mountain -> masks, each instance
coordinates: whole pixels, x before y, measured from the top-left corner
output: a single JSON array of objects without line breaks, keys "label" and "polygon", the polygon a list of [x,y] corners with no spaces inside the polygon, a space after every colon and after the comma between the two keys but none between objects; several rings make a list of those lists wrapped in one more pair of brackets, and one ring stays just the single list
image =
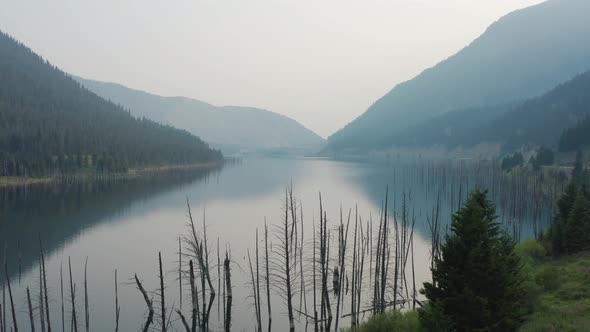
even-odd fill
[{"label": "mountain", "polygon": [[505,150],[514,150],[524,146],[540,146],[544,145],[557,148],[562,132],[566,129],[575,125],[590,114],[590,70],[558,86],[541,96],[529,99],[513,109],[501,114],[491,121],[473,130],[469,136],[476,142],[498,142],[502,144]]},{"label": "mountain", "polygon": [[543,95],[520,102],[497,106],[448,112],[401,131],[394,138],[396,146],[424,148],[435,146],[443,146],[447,148],[469,148],[482,143],[497,143],[506,151],[517,150],[522,147],[546,146],[555,147],[559,145],[561,150],[574,150],[579,146],[578,142],[590,137],[585,131],[590,121],[586,119],[590,114],[590,70],[566,82],[559,85]]},{"label": "mountain", "polygon": [[569,152],[579,150],[590,146],[590,118],[588,115],[582,119],[575,125],[571,127],[564,130],[561,134],[558,147],[560,151],[565,152]]},{"label": "mountain", "polygon": [[229,106],[218,107],[201,101],[183,97],[164,97],[133,89],[117,84],[100,82],[75,77],[78,81],[93,92],[130,110],[133,115],[143,116],[187,130],[201,137],[205,140],[227,152],[243,149],[249,150],[264,151],[283,149],[291,149],[312,150],[320,148],[325,140],[319,136],[292,119],[282,115],[261,109],[245,107]]},{"label": "mountain", "polygon": [[188,164],[218,161],[222,158],[220,152],[213,150],[199,138],[185,131],[144,119],[135,118],[121,107],[107,101],[86,89],[63,72],[42,59],[31,50],[0,31],[0,176],[45,176],[55,174],[67,174],[83,170],[104,171],[122,171],[135,167]]},{"label": "mountain", "polygon": [[371,106],[366,112],[329,138],[326,151],[339,152],[363,152],[379,147],[395,145],[394,137],[403,130],[439,115],[455,110],[481,110],[488,106],[512,103],[539,95],[559,84],[590,68],[590,43],[585,42],[585,36],[590,35],[590,0],[550,0],[543,3],[510,13],[491,25],[482,35],[461,51],[431,68],[426,70],[413,79],[398,85]]}]

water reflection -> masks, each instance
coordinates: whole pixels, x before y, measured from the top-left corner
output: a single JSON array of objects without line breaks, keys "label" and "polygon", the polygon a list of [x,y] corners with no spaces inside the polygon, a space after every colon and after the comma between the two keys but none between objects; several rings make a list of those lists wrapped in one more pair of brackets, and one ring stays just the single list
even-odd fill
[{"label": "water reflection", "polygon": [[[318,193],[322,193],[323,205],[332,229],[338,224],[341,207],[345,216],[356,208],[365,223],[371,218],[377,223],[387,186],[391,189],[390,212],[400,209],[403,192],[411,198],[410,207],[415,212],[417,233],[415,239],[416,272],[418,285],[429,277],[428,229],[426,217],[432,209],[438,192],[442,192],[441,215],[448,220],[452,208],[459,205],[458,187],[447,174],[439,184],[432,180],[441,176],[423,177],[418,164],[383,165],[303,159],[252,159],[223,169],[121,182],[86,183],[1,190],[0,239],[8,248],[8,263],[14,284],[20,319],[26,327],[25,287],[38,288],[38,237],[40,233],[44,243],[52,301],[52,317],[59,317],[60,268],[72,257],[74,282],[82,284],[84,259],[89,257],[88,279],[93,330],[111,330],[114,326],[114,301],[113,272],[117,268],[120,282],[119,295],[122,308],[120,331],[137,330],[145,315],[145,303],[130,279],[136,272],[148,290],[157,290],[157,255],[162,251],[166,280],[168,309],[179,308],[181,302],[188,308],[191,300],[186,298],[187,286],[182,301],[178,298],[178,238],[186,232],[187,213],[186,198],[190,203],[199,226],[205,217],[212,259],[216,263],[217,244],[219,238],[220,251],[232,250],[233,331],[252,330],[254,323],[246,271],[247,264],[246,249],[255,247],[255,229],[263,230],[265,218],[269,225],[280,223],[284,213],[282,209],[285,187],[291,182],[304,217],[306,251],[311,250],[312,223],[319,221]],[[288,325],[282,299],[273,293],[273,328],[280,332]],[[216,331],[222,325],[223,315],[214,303],[212,328]],[[297,331],[305,328],[305,318],[297,314]],[[22,279],[19,284],[16,279],[19,256],[22,267]],[[470,179],[470,185],[464,184],[463,194],[477,183]],[[217,274],[215,270],[213,283],[217,285]],[[84,307],[78,298],[78,310]],[[339,326],[344,326],[349,322],[343,320]],[[351,311],[345,306],[341,312]],[[368,302],[368,294],[362,300]]]},{"label": "water reflection", "polygon": [[220,169],[214,168],[163,174],[156,176],[120,180],[87,181],[59,184],[35,185],[23,187],[0,187],[0,243],[7,252],[7,264],[12,267],[12,274],[16,276],[19,265],[23,273],[38,263],[39,255],[39,245],[37,239],[42,238],[45,254],[50,254],[57,249],[61,248],[84,232],[91,231],[94,226],[103,223],[115,222],[124,217],[126,211],[132,208],[135,203],[148,201],[159,195],[201,182],[211,180],[218,176]]}]

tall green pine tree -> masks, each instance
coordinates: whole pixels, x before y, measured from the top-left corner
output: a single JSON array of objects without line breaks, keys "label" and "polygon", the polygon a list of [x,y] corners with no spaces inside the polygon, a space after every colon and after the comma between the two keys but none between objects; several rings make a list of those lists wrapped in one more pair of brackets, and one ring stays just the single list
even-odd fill
[{"label": "tall green pine tree", "polygon": [[[427,330],[478,331],[512,331],[518,326],[525,312],[524,306],[525,290],[520,269],[520,260],[513,251],[514,243],[501,229],[496,221],[495,206],[487,199],[487,192],[475,191],[469,197],[464,207],[453,216],[451,231],[441,249],[441,258],[437,260],[432,272],[433,282],[424,284],[423,294],[429,299],[429,309],[421,312],[421,319]],[[441,316],[444,317],[444,328],[440,326]],[[439,317],[434,320],[431,315]]]},{"label": "tall green pine tree", "polygon": [[568,221],[565,227],[565,247],[568,254],[590,249],[590,203],[581,191],[580,191],[574,203],[569,216]]}]

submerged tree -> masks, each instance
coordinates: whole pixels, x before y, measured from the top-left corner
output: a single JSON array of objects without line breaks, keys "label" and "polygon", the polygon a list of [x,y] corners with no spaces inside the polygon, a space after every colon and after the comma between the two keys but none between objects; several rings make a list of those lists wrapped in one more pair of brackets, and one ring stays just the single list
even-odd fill
[{"label": "submerged tree", "polygon": [[500,230],[500,225],[496,222],[495,207],[487,197],[487,192],[476,191],[471,194],[464,207],[452,216],[451,234],[446,236],[446,241],[441,248],[441,257],[437,258],[432,272],[433,282],[425,282],[423,292],[430,302],[429,307],[421,312],[421,320],[428,330],[443,330],[472,331],[476,330],[495,331],[512,331],[519,325],[525,312],[523,302],[525,293],[519,259],[513,251],[514,242]]}]

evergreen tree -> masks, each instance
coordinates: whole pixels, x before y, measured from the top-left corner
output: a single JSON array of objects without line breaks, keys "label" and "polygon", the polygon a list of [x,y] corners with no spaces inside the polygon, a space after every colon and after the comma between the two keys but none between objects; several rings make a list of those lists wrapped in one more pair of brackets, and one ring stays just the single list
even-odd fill
[{"label": "evergreen tree", "polygon": [[[496,221],[495,206],[487,199],[487,192],[476,191],[471,193],[464,207],[452,216],[451,234],[447,236],[441,251],[441,255],[432,271],[433,283],[425,283],[422,292],[428,298],[432,312],[439,316],[442,314],[446,319],[443,325],[450,323],[446,330],[463,331],[513,331],[519,324],[524,314],[524,304],[525,290],[520,269],[520,260],[513,251],[514,243],[501,229]],[[433,326],[429,310],[421,312],[421,319],[427,330],[440,330],[440,326]]]},{"label": "evergreen tree", "polygon": [[530,162],[534,170],[538,170],[543,166],[548,166],[553,164],[554,162],[554,155],[552,150],[544,146],[542,146],[537,152],[535,156],[531,157]]},{"label": "evergreen tree", "polygon": [[560,254],[566,251],[566,242],[565,233],[567,224],[570,218],[569,217],[575,202],[578,195],[578,186],[572,181],[567,186],[563,194],[557,203],[558,212],[554,219],[553,223],[551,224],[546,237],[551,245],[551,251],[555,254]]},{"label": "evergreen tree", "polygon": [[577,196],[572,208],[566,225],[565,226],[565,246],[567,253],[573,253],[590,249],[590,203],[581,190]]},{"label": "evergreen tree", "polygon": [[[125,109],[101,98],[84,88],[62,71],[45,61],[26,47],[0,31],[0,176],[41,176],[92,172],[121,172],[131,168],[152,167],[172,165],[182,165],[220,161],[222,157],[220,152],[212,149],[200,139],[185,131],[145,119],[135,118]],[[85,164],[81,160],[92,160]]]},{"label": "evergreen tree", "polygon": [[516,152],[512,155],[510,155],[503,158],[501,166],[502,170],[506,170],[510,171],[513,168],[518,166],[522,166],[524,160],[523,156],[520,152]]}]

